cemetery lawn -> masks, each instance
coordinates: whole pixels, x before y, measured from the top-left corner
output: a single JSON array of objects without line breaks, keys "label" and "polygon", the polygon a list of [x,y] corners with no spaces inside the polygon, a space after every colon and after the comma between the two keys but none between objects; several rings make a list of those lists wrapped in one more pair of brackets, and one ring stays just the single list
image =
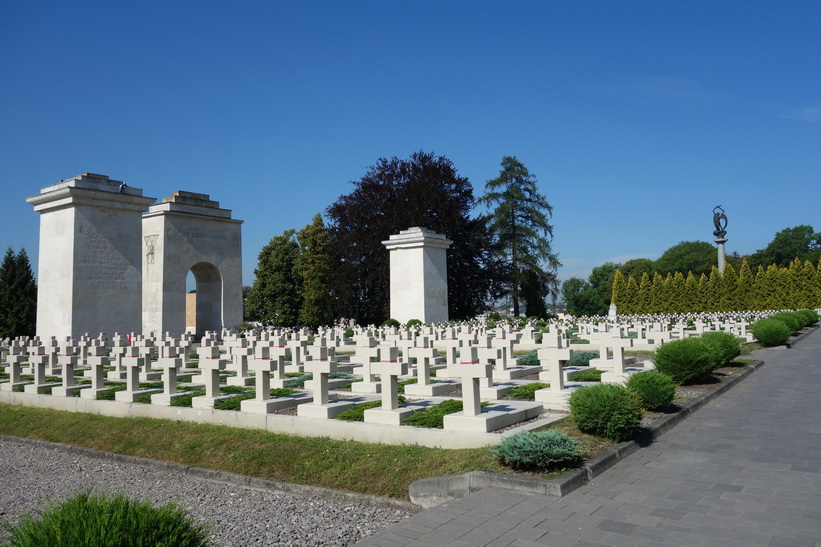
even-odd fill
[{"label": "cemetery lawn", "polygon": [[[510,474],[514,472],[500,464],[486,448],[449,450],[416,446],[396,446],[293,436],[214,425],[145,418],[121,418],[11,405],[0,403],[0,434],[67,444],[108,452],[239,474],[271,480],[325,487],[379,496],[408,500],[408,485],[423,478],[478,470]],[[580,439],[585,457],[590,457],[609,447],[613,443],[580,433],[569,417],[555,427]],[[547,473],[517,473],[551,480],[564,471]]]}]

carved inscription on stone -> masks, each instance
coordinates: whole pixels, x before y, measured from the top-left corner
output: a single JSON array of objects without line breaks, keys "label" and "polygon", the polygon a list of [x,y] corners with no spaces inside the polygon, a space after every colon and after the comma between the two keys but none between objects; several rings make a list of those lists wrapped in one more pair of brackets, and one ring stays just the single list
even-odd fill
[{"label": "carved inscription on stone", "polygon": [[226,233],[221,230],[211,228],[193,227],[180,229],[178,230],[186,239],[201,239],[224,240],[226,239]]},{"label": "carved inscription on stone", "polygon": [[114,244],[93,227],[88,226],[81,229],[81,239],[79,243],[81,247],[85,244],[85,255],[80,262],[83,266],[90,284],[95,288],[103,290],[126,291],[126,273],[131,265],[118,248],[126,246],[129,238],[123,232],[115,232],[110,239],[118,244]]}]

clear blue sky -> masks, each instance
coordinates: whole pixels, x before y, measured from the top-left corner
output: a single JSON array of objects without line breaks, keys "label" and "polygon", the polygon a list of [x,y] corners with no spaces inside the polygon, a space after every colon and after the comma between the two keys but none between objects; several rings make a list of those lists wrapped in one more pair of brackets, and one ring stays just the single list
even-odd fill
[{"label": "clear blue sky", "polygon": [[178,189],[206,193],[243,221],[244,284],[251,285],[259,251],[273,237],[290,228],[302,228],[352,186],[378,157],[406,157],[419,149],[447,156],[481,196],[485,181],[498,175],[502,155],[515,155],[531,170],[554,210],[554,247],[564,265],[560,278],[586,277],[597,264],[639,257],[655,258],[678,241],[712,241],[712,208],[721,203],[729,218],[727,251],[748,254],[767,245],[777,231],[801,224],[821,224],[821,1],[560,2],[398,1],[361,2],[65,1],[0,1],[0,159],[4,197],[0,225],[0,246],[27,249],[36,271],[39,218],[24,200],[43,187],[84,172],[101,173],[143,189],[145,195],[161,198]]}]

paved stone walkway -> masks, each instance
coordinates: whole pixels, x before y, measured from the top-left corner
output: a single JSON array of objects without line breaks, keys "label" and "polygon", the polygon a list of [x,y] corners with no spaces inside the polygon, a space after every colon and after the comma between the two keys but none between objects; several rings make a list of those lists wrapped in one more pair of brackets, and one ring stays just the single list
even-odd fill
[{"label": "paved stone walkway", "polygon": [[489,488],[420,513],[361,542],[360,545],[463,545],[478,546],[581,545],[634,546],[653,545],[780,546],[821,545],[821,330],[817,330],[790,349],[763,350],[755,355],[767,364],[644,449],[623,460],[584,487],[560,499]]}]

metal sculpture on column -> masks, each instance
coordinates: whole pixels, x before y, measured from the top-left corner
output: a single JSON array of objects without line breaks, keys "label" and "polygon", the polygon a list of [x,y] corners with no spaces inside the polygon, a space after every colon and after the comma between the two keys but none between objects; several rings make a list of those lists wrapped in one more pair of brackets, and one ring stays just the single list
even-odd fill
[{"label": "metal sculpture on column", "polygon": [[718,246],[718,269],[720,273],[723,273],[725,265],[725,249],[724,245],[727,241],[726,237],[726,230],[728,223],[728,219],[723,209],[720,204],[713,209],[713,221],[716,229],[713,233],[716,238],[715,241]]}]

